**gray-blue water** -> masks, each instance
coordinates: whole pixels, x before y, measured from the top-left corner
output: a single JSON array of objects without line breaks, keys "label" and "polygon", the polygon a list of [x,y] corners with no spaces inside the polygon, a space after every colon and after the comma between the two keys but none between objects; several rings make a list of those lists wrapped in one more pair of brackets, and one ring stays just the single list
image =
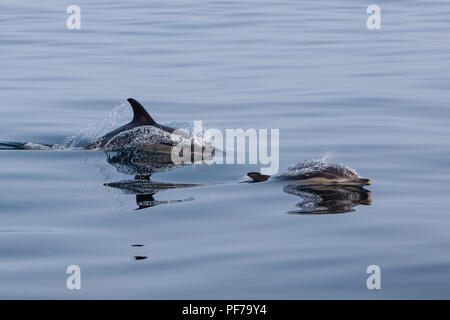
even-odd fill
[{"label": "gray-blue water", "polygon": [[[374,183],[365,188],[371,192],[372,204],[355,206],[353,212],[338,214],[288,214],[297,209],[301,196],[283,191],[283,183],[242,184],[236,182],[257,165],[188,166],[153,176],[156,181],[205,184],[200,187],[162,191],[153,196],[161,205],[137,210],[136,195],[103,184],[134,178],[118,172],[101,151],[0,151],[0,298],[369,298],[450,298],[450,218],[449,205],[450,109],[450,3],[446,1],[376,1],[381,8],[381,30],[368,30],[366,25],[368,1],[94,1],[51,1],[12,1],[0,3],[0,140],[62,143],[66,137],[94,128],[128,97],[139,99],[159,123],[202,121],[212,128],[280,128],[280,169],[330,153],[334,161],[349,165]],[[66,7],[73,3],[81,7],[81,30],[66,29]],[[66,289],[66,267],[75,264],[81,267],[81,290]],[[367,266],[378,265],[381,269],[381,290],[367,290]],[[120,109],[125,123],[131,115],[125,103]]]}]

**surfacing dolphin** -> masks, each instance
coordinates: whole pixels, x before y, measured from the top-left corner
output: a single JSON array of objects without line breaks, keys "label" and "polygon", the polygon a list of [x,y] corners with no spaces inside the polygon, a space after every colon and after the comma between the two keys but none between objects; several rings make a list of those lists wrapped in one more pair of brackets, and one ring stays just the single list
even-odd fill
[{"label": "surfacing dolphin", "polygon": [[297,209],[287,213],[298,214],[331,214],[353,212],[355,207],[361,205],[372,205],[371,192],[363,188],[362,186],[371,184],[371,180],[361,177],[352,169],[340,164],[330,164],[323,160],[317,159],[316,160],[306,161],[290,168],[285,172],[275,176],[270,176],[255,172],[250,172],[246,175],[252,179],[252,182],[276,181],[288,184],[282,188],[284,192],[301,197],[304,200],[296,205]]},{"label": "surfacing dolphin", "polygon": [[372,183],[370,179],[359,177],[357,173],[354,170],[339,164],[329,164],[319,160],[315,160],[311,161],[306,161],[288,169],[288,171],[279,175],[274,176],[264,175],[257,172],[250,172],[246,174],[254,181],[251,182],[263,182],[268,180],[275,181],[288,181],[291,183],[305,185],[355,185],[359,186],[368,185]]},{"label": "surfacing dolphin", "polygon": [[[172,149],[177,143],[171,139],[173,133],[183,139],[193,139],[189,134],[174,130],[174,128],[157,123],[147,112],[143,106],[139,102],[132,98],[127,99],[133,110],[133,118],[131,122],[111,131],[83,148],[86,150],[95,150],[114,151],[132,148],[159,153],[171,153]],[[61,145],[53,145],[24,142],[0,142],[0,150],[38,150],[61,149]],[[151,132],[152,127],[162,131],[157,131]],[[194,150],[194,141],[192,140],[192,150]]]}]

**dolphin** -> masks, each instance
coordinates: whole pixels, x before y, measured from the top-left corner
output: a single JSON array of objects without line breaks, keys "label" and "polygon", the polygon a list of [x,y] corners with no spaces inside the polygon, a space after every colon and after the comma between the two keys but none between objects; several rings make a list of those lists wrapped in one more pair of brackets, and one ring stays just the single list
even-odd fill
[{"label": "dolphin", "polygon": [[[187,133],[183,133],[183,130],[177,131],[174,128],[157,123],[148,113],[145,109],[139,102],[132,98],[127,99],[133,110],[133,118],[131,122],[107,133],[82,149],[88,150],[102,150],[107,151],[127,149],[131,142],[137,142],[138,144],[132,148],[157,153],[171,154],[173,148],[176,144],[169,136],[151,141],[146,141],[145,136],[148,127],[154,127],[168,134],[176,134],[182,138],[190,140],[192,137]],[[43,150],[56,149],[60,147],[59,145],[52,145],[37,143],[25,142],[4,142],[0,141],[0,150]],[[192,140],[192,154],[194,151],[194,145]],[[134,130],[132,130],[142,128],[142,132]]]},{"label": "dolphin", "polygon": [[246,175],[251,178],[252,182],[277,181],[288,181],[292,183],[306,185],[357,185],[355,186],[371,185],[372,183],[370,179],[359,177],[355,171],[342,165],[332,164],[327,164],[319,161],[306,161],[291,168],[285,173],[274,176],[265,175],[258,172],[250,172]]},{"label": "dolphin", "polygon": [[[293,177],[282,177],[284,176],[277,177],[273,180],[279,180],[294,181],[299,184],[310,185],[355,185],[359,186],[366,185],[371,185],[372,183],[370,179],[362,178],[355,175],[349,171],[340,172],[332,168],[328,168],[322,172],[313,173],[309,174],[303,174]],[[247,174],[253,181],[251,182],[263,182],[269,180],[271,176],[261,174],[257,172],[250,172]]]},{"label": "dolphin", "polygon": [[283,188],[283,192],[301,197],[303,201],[297,204],[298,210],[287,212],[293,214],[327,214],[344,213],[356,211],[354,208],[359,205],[372,205],[371,192],[362,187],[372,183],[370,179],[362,178],[352,169],[343,165],[339,164],[328,163],[322,160],[313,160],[311,161],[305,161],[289,168],[286,172],[273,176],[265,175],[258,172],[250,172],[246,175],[251,178],[253,183],[269,181],[287,183]]}]

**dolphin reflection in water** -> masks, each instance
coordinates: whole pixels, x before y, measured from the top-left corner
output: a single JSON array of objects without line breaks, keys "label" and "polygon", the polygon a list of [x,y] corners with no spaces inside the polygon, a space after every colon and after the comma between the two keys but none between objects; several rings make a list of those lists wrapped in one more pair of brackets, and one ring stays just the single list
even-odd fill
[{"label": "dolphin reflection in water", "polygon": [[154,195],[162,191],[171,189],[201,186],[196,184],[181,184],[157,182],[150,180],[150,176],[136,176],[134,180],[128,180],[110,183],[106,183],[105,186],[120,189],[125,193],[136,195],[136,202],[138,206],[137,210],[148,208],[163,204],[182,202],[195,200],[193,197],[185,199],[165,200],[155,200]]},{"label": "dolphin reflection in water", "polygon": [[296,204],[297,210],[289,211],[290,214],[312,214],[334,214],[347,213],[357,211],[353,209],[359,205],[372,205],[371,192],[360,186],[342,185],[311,185],[307,186],[295,185],[288,185],[283,188],[284,192],[301,197],[303,200]]},{"label": "dolphin reflection in water", "polygon": [[167,190],[200,186],[199,184],[189,184],[175,183],[159,182],[151,180],[151,175],[155,173],[166,171],[182,166],[173,163],[170,152],[164,153],[160,151],[155,152],[136,149],[137,150],[128,150],[112,152],[106,152],[107,156],[107,162],[114,166],[118,172],[128,174],[134,175],[134,179],[127,180],[109,183],[105,183],[104,186],[120,189],[127,194],[132,194],[136,195],[136,202],[138,206],[137,210],[153,207],[159,205],[189,201],[195,200],[193,197],[184,199],[162,200],[157,200],[153,197],[158,193]]}]

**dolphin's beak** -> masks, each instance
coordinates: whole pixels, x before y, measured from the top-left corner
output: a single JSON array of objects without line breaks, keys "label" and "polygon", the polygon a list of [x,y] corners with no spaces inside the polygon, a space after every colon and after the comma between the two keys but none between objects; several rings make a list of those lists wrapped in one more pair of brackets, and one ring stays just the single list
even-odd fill
[{"label": "dolphin's beak", "polygon": [[359,178],[358,181],[361,185],[371,185],[372,183],[373,182],[369,179],[363,178]]}]

